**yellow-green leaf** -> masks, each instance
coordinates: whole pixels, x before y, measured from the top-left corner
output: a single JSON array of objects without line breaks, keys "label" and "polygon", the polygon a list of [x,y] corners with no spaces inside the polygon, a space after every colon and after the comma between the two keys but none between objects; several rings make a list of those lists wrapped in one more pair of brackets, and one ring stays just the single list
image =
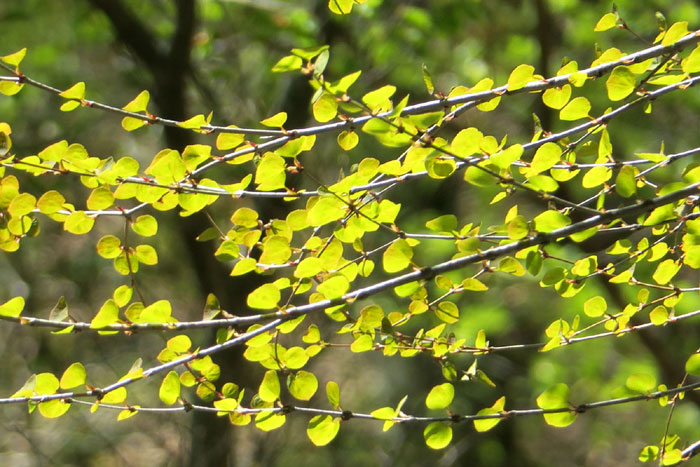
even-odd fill
[{"label": "yellow-green leaf", "polygon": [[274,309],[281,298],[281,294],[279,288],[272,284],[264,284],[256,289],[247,296],[247,305],[252,308],[257,309]]},{"label": "yellow-green leaf", "polygon": [[276,114],[261,121],[260,123],[266,126],[271,127],[279,128],[283,126],[287,119],[287,112],[280,112]]},{"label": "yellow-green leaf", "polygon": [[314,374],[303,370],[296,373],[291,373],[288,378],[287,383],[290,394],[297,399],[307,401],[311,399],[318,389],[318,381]]},{"label": "yellow-green leaf", "polygon": [[276,370],[268,370],[265,374],[258,390],[258,395],[264,402],[274,402],[280,397],[280,385]]},{"label": "yellow-green leaf", "polygon": [[549,107],[553,109],[559,110],[563,108],[568,102],[571,96],[572,92],[571,85],[567,84],[559,88],[551,88],[546,90],[542,95],[542,99],[544,104]]},{"label": "yellow-green leaf", "polygon": [[324,92],[312,105],[312,111],[315,119],[319,122],[325,123],[333,119],[337,115],[338,107],[338,103],[333,95]]},{"label": "yellow-green leaf", "polygon": [[95,219],[86,215],[83,211],[77,211],[70,214],[64,221],[64,230],[77,235],[88,233],[94,225]]},{"label": "yellow-green leaf", "polygon": [[533,74],[535,69],[532,65],[522,64],[516,67],[511,73],[508,79],[507,86],[508,84],[508,90],[511,91],[517,90],[522,88],[528,83],[533,80]]},{"label": "yellow-green leaf", "polygon": [[90,328],[95,329],[99,329],[109,325],[114,324],[118,322],[118,317],[119,309],[113,299],[108,299],[103,305],[91,322]]},{"label": "yellow-green leaf", "polygon": [[445,422],[431,422],[424,430],[424,436],[426,445],[432,449],[443,449],[448,445],[452,439],[452,429],[450,425]]},{"label": "yellow-green leaf", "polygon": [[608,97],[611,101],[619,101],[630,95],[634,90],[636,86],[636,78],[627,66],[617,66],[612,71],[606,82]]},{"label": "yellow-green leaf", "polygon": [[23,297],[19,296],[11,299],[0,306],[0,316],[10,317],[15,318],[19,317],[25,306],[25,301]]},{"label": "yellow-green leaf", "polygon": [[311,441],[316,446],[324,446],[331,442],[336,436],[340,427],[340,420],[329,415],[317,415],[310,420],[307,429],[307,435]]},{"label": "yellow-green leaf", "polygon": [[59,92],[59,96],[67,99],[73,99],[80,100],[84,99],[85,95],[85,82],[79,82],[74,85],[68,89],[60,93]]},{"label": "yellow-green leaf", "polygon": [[560,162],[562,151],[561,147],[557,144],[550,142],[548,142],[539,147],[534,156],[528,174],[537,174],[550,169],[551,167]]},{"label": "yellow-green leaf", "polygon": [[142,112],[146,111],[150,98],[150,94],[148,90],[142,91],[123,108],[123,110],[136,113]]},{"label": "yellow-green leaf", "polygon": [[661,45],[665,46],[673,44],[683,37],[688,34],[688,21],[680,21],[682,22],[677,22],[670,26],[666,32],[661,42]]},{"label": "yellow-green leaf", "polygon": [[700,354],[695,352],[686,362],[685,367],[685,371],[690,374],[697,376],[700,376]]},{"label": "yellow-green leaf", "polygon": [[388,273],[392,273],[400,271],[404,269],[410,265],[413,254],[413,250],[405,239],[399,239],[390,245],[383,253],[383,264],[384,270]]},{"label": "yellow-green leaf", "polygon": [[170,371],[163,380],[159,389],[159,397],[164,404],[169,405],[175,404],[180,396],[181,388],[180,380],[178,374],[174,371]]},{"label": "yellow-green leaf", "polygon": [[594,32],[600,32],[609,30],[616,26],[618,18],[614,13],[608,13],[601,17],[594,28]]},{"label": "yellow-green leaf", "polygon": [[572,121],[587,117],[591,108],[590,102],[584,97],[577,97],[568,102],[568,103],[560,112],[560,120]]},{"label": "yellow-green leaf", "polygon": [[18,67],[21,62],[25,56],[27,51],[26,47],[14,53],[0,57],[0,60],[11,66]]},{"label": "yellow-green leaf", "polygon": [[454,386],[450,383],[445,383],[433,387],[427,396],[425,402],[427,408],[433,410],[440,410],[446,408],[451,404],[454,397]]}]

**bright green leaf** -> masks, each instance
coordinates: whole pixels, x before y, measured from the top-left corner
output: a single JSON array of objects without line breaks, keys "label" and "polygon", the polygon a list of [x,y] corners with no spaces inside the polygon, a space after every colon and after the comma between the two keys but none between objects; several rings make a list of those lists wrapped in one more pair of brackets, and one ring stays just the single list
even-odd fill
[{"label": "bright green leaf", "polygon": [[445,383],[433,387],[427,396],[425,402],[427,408],[433,410],[439,410],[447,408],[451,404],[454,397],[454,386],[450,383]]},{"label": "bright green leaf", "polygon": [[172,405],[177,402],[178,398],[180,397],[181,385],[178,374],[174,371],[170,371],[163,380],[159,389],[159,397],[164,404],[168,405]]}]

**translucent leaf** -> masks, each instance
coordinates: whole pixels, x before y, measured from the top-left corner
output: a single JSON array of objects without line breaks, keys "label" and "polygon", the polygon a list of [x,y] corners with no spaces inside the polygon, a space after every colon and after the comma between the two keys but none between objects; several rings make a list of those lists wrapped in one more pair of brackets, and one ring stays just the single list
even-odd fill
[{"label": "translucent leaf", "polygon": [[[567,385],[562,382],[551,387],[541,394],[537,399],[537,404],[541,409],[548,410],[569,408],[569,389]],[[550,413],[543,414],[547,424],[558,427],[564,427],[570,425],[575,419],[576,413],[568,412]]]},{"label": "translucent leaf", "polygon": [[634,90],[636,86],[636,78],[627,66],[619,66],[614,68],[606,82],[608,97],[611,101],[619,101],[630,95]]},{"label": "translucent leaf", "polygon": [[480,145],[483,135],[477,128],[468,128],[460,131],[453,139],[450,146],[452,152],[461,157],[467,157],[480,151]]},{"label": "translucent leaf", "polygon": [[163,380],[159,389],[159,397],[164,404],[169,405],[175,404],[180,396],[181,388],[180,380],[178,374],[174,371],[170,371]]},{"label": "translucent leaf", "polygon": [[695,353],[686,361],[685,368],[686,372],[693,375],[700,376],[700,353]]},{"label": "translucent leaf", "polygon": [[656,382],[655,378],[651,375],[643,373],[637,373],[629,376],[626,380],[625,384],[628,389],[634,392],[643,393],[648,393],[656,388]]},{"label": "translucent leaf", "polygon": [[23,297],[19,296],[11,299],[0,306],[0,316],[12,317],[15,318],[19,317],[25,306],[25,301]]},{"label": "translucent leaf", "polygon": [[156,251],[154,247],[150,245],[138,245],[135,249],[135,253],[134,257],[141,263],[145,265],[156,265],[158,262],[158,256]]},{"label": "translucent leaf", "polygon": [[37,203],[37,208],[44,214],[52,214],[56,212],[62,208],[66,200],[60,193],[54,190],[49,190],[44,193],[39,199]]},{"label": "translucent leaf", "polygon": [[[79,82],[74,85],[68,89],[59,93],[59,96],[68,99],[73,99],[80,100],[84,99],[85,95],[85,82]],[[79,102],[75,104],[80,105]]]},{"label": "translucent leaf", "polygon": [[510,167],[515,161],[519,160],[523,153],[523,148],[521,144],[516,144],[511,146],[504,150],[498,152],[490,157],[490,162],[496,166],[502,169],[506,169]]},{"label": "translucent leaf", "polygon": [[587,117],[591,108],[590,102],[584,97],[576,97],[569,102],[560,112],[560,120],[572,121]]},{"label": "translucent leaf", "polygon": [[324,123],[329,121],[336,117],[338,109],[338,103],[333,95],[324,92],[317,100],[313,102],[312,111],[315,119],[319,122]]},{"label": "translucent leaf", "polygon": [[571,219],[558,211],[552,210],[548,210],[535,217],[533,221],[535,229],[539,232],[547,233],[566,226],[571,223]]},{"label": "translucent leaf", "polygon": [[227,415],[235,410],[239,405],[237,400],[229,397],[223,399],[217,400],[213,402],[214,407],[215,407],[221,411],[216,413],[218,416],[222,416]]},{"label": "translucent leaf", "polygon": [[659,326],[664,324],[667,322],[669,315],[668,310],[663,305],[659,305],[652,310],[649,314],[650,320],[655,326]]},{"label": "translucent leaf", "polygon": [[340,427],[340,420],[329,415],[317,415],[310,420],[307,429],[307,435],[311,441],[316,446],[324,446],[331,442],[336,436]]},{"label": "translucent leaf", "polygon": [[438,318],[446,323],[456,323],[459,319],[459,309],[455,303],[447,301],[439,303],[435,311],[435,313]]},{"label": "translucent leaf", "polygon": [[426,227],[432,231],[439,232],[451,232],[457,230],[457,217],[452,214],[440,216],[425,223]]},{"label": "translucent leaf", "polygon": [[425,402],[427,408],[433,410],[440,410],[446,408],[451,404],[454,397],[454,386],[450,383],[445,383],[433,387],[427,396]]},{"label": "translucent leaf", "polygon": [[131,299],[133,294],[133,290],[129,285],[123,285],[114,290],[113,298],[118,307],[122,307],[127,305]]},{"label": "translucent leaf", "polygon": [[283,126],[287,119],[287,112],[280,112],[276,114],[261,121],[260,123],[266,126],[270,127],[274,127],[278,128]]},{"label": "translucent leaf", "polygon": [[11,66],[18,67],[22,61],[26,54],[27,50],[28,49],[24,48],[11,54],[0,57],[3,62]]},{"label": "translucent leaf", "polygon": [[99,329],[104,327],[118,322],[118,317],[119,309],[113,299],[108,299],[103,305],[93,319],[90,324],[90,328],[95,329]]},{"label": "translucent leaf", "polygon": [[7,96],[11,96],[15,95],[21,91],[24,85],[17,82],[9,81],[0,81],[0,93]]},{"label": "translucent leaf", "polygon": [[666,32],[661,42],[661,45],[665,46],[673,44],[683,37],[688,34],[688,21],[680,21],[682,22],[677,22],[671,25]]},{"label": "translucent leaf", "polygon": [[511,274],[518,277],[524,275],[526,271],[522,265],[517,259],[510,257],[504,257],[499,261],[498,266],[498,270],[505,273]]},{"label": "translucent leaf", "polygon": [[[285,353],[283,360],[284,365],[289,369],[297,369],[301,368],[308,362],[309,358],[304,349],[300,347],[296,346],[288,349]],[[288,321],[282,324],[291,323]]]},{"label": "translucent leaf", "polygon": [[102,210],[106,209],[110,207],[114,204],[114,197],[111,191],[106,186],[102,186],[93,190],[87,200],[87,208],[91,210]]},{"label": "translucent leaf", "polygon": [[94,225],[95,219],[86,215],[84,211],[75,211],[66,218],[64,222],[64,230],[77,235],[89,233]]},{"label": "translucent leaf", "polygon": [[81,363],[77,362],[70,365],[64,372],[60,380],[60,387],[63,389],[70,389],[85,384],[86,378],[86,371],[84,367]]},{"label": "translucent leaf", "polygon": [[586,172],[582,180],[582,186],[585,188],[594,188],[599,186],[605,183],[611,178],[612,174],[612,169],[608,167],[598,166]]},{"label": "translucent leaf", "polygon": [[289,55],[281,58],[271,69],[272,72],[285,72],[290,71],[297,70],[301,68],[303,63],[301,58],[297,56],[293,55]]},{"label": "translucent leaf", "polygon": [[345,150],[348,151],[352,149],[357,145],[359,141],[359,137],[356,132],[351,130],[349,131],[343,130],[338,136],[337,141],[340,147]]},{"label": "translucent leaf", "polygon": [[329,10],[334,14],[343,15],[351,13],[354,4],[354,0],[329,0],[328,5]]},{"label": "translucent leaf", "polygon": [[138,129],[147,125],[147,122],[144,120],[132,117],[124,117],[121,122],[121,125],[124,130],[129,132],[134,131]]},{"label": "translucent leaf", "polygon": [[339,274],[330,277],[323,281],[316,289],[328,299],[333,299],[342,297],[350,288],[350,284],[347,278],[343,274]]},{"label": "translucent leaf", "polygon": [[310,60],[317,56],[330,47],[327,44],[322,46],[318,46],[305,48],[295,48],[290,51],[295,55],[298,56],[304,60]]},{"label": "translucent leaf", "polygon": [[14,217],[19,217],[24,216],[32,212],[36,205],[37,199],[32,195],[27,193],[23,193],[14,197],[8,208],[10,215]]},{"label": "translucent leaf", "polygon": [[606,31],[613,28],[617,25],[617,16],[613,13],[608,13],[601,17],[594,28],[594,32],[599,32]]},{"label": "translucent leaf", "polygon": [[639,172],[634,166],[626,165],[621,168],[616,179],[616,191],[621,197],[628,198],[632,196],[636,193],[636,177]]},{"label": "translucent leaf", "polygon": [[255,270],[257,261],[253,258],[243,258],[236,262],[232,271],[230,275],[232,276],[236,276],[245,274],[251,271]]},{"label": "translucent leaf", "polygon": [[464,290],[477,291],[484,291],[489,290],[487,286],[477,279],[473,278],[465,278],[461,283],[461,285]]},{"label": "translucent leaf", "polygon": [[602,316],[607,309],[607,304],[605,299],[601,296],[597,296],[587,300],[584,304],[584,313],[588,316],[593,317],[597,317]]},{"label": "translucent leaf", "polygon": [[247,296],[247,305],[252,308],[257,309],[274,309],[281,298],[281,294],[279,288],[272,284],[264,284],[256,289]]},{"label": "translucent leaf", "polygon": [[640,452],[638,459],[642,462],[648,462],[656,460],[658,458],[659,448],[658,446],[648,445],[643,448]]},{"label": "translucent leaf", "polygon": [[384,408],[377,409],[371,412],[371,415],[375,418],[382,420],[389,420],[395,417],[396,415],[395,409],[391,407],[382,407]]},{"label": "translucent leaf", "polygon": [[274,412],[261,412],[256,415],[255,420],[256,428],[266,432],[279,428],[285,424],[286,420],[286,415]]},{"label": "translucent leaf", "polygon": [[[227,150],[235,148],[241,145],[245,140],[244,135],[239,133],[223,132],[218,134],[215,144],[217,149],[222,150]],[[231,125],[226,128],[237,128],[235,125]]]},{"label": "translucent leaf", "polygon": [[511,91],[517,90],[522,88],[531,81],[533,80],[533,74],[535,69],[532,65],[522,64],[516,67],[511,73],[508,79],[507,86],[508,84],[508,90]]},{"label": "translucent leaf", "polygon": [[399,239],[393,243],[384,251],[382,259],[383,259],[383,268],[388,273],[392,273],[400,271],[404,269],[410,265],[413,254],[413,250],[405,239]]},{"label": "translucent leaf", "polygon": [[[258,261],[263,264],[284,264],[290,257],[292,253],[288,238],[281,235],[274,235],[267,237],[263,244],[263,251]],[[238,254],[236,251],[236,257]]]},{"label": "translucent leaf", "polygon": [[658,265],[655,271],[652,276],[653,279],[657,284],[664,285],[670,282],[673,277],[678,273],[682,265],[671,259],[666,259]]},{"label": "translucent leaf", "polygon": [[359,353],[364,352],[371,350],[374,346],[374,344],[372,336],[368,334],[359,334],[350,346],[350,350],[355,353]]},{"label": "translucent leaf", "polygon": [[118,404],[123,403],[127,396],[127,391],[125,387],[120,387],[113,390],[104,395],[104,396],[100,401],[106,404]]},{"label": "translucent leaf", "polygon": [[687,74],[694,73],[700,71],[700,46],[697,46],[691,53],[687,58],[683,60],[682,65],[682,71]]},{"label": "translucent leaf", "polygon": [[390,99],[396,91],[396,87],[391,85],[386,85],[378,89],[370,92],[362,96],[362,101],[374,112],[389,111],[392,105]]},{"label": "translucent leaf", "polygon": [[426,445],[432,449],[443,449],[448,445],[452,439],[452,429],[450,425],[444,422],[431,422],[424,430],[424,436]]},{"label": "translucent leaf", "polygon": [[326,392],[328,400],[332,407],[336,409],[340,408],[340,391],[339,387],[337,383],[332,381],[329,381],[326,386]]},{"label": "translucent leaf", "polygon": [[40,403],[38,407],[40,414],[46,418],[57,418],[61,416],[67,412],[71,405],[70,403],[63,400],[51,400],[44,402]]},{"label": "translucent leaf", "polygon": [[537,174],[549,169],[556,164],[560,162],[562,151],[560,146],[552,142],[548,142],[538,148],[533,158],[528,174]]},{"label": "translucent leaf", "polygon": [[184,353],[188,351],[191,347],[192,343],[189,337],[185,335],[179,335],[169,339],[166,344],[166,347],[174,352],[179,353]]},{"label": "translucent leaf", "polygon": [[673,211],[674,209],[673,205],[669,204],[654,209],[644,221],[643,225],[647,226],[651,226],[659,224],[668,220],[673,220],[676,216]]},{"label": "translucent leaf", "polygon": [[545,91],[542,95],[542,99],[544,104],[549,107],[556,110],[560,110],[568,103],[572,93],[571,85],[567,84],[559,88],[550,88]]},{"label": "translucent leaf", "polygon": [[156,220],[153,216],[149,215],[140,215],[131,225],[133,231],[139,235],[146,237],[150,237],[156,234],[158,230],[158,224]]},{"label": "translucent leaf", "polygon": [[144,90],[139,93],[136,97],[125,106],[122,108],[125,110],[131,112],[137,113],[146,111],[150,98],[150,94],[148,90]]},{"label": "translucent leaf", "polygon": [[318,389],[318,381],[314,374],[303,370],[290,374],[287,380],[287,384],[291,395],[297,399],[307,401],[311,399]]},{"label": "translucent leaf", "polygon": [[261,383],[258,391],[258,395],[263,401],[268,402],[274,402],[279,398],[280,394],[280,386],[279,381],[276,370],[268,370],[265,374]]},{"label": "translucent leaf", "polygon": [[507,232],[510,239],[514,240],[518,240],[527,237],[529,233],[529,228],[528,224],[523,216],[517,216],[509,221],[507,225]]},{"label": "translucent leaf", "polygon": [[[503,418],[487,418],[489,419],[474,420],[474,424],[476,431],[480,432],[484,432],[488,431],[497,425]],[[487,415],[493,415],[498,414],[504,409],[505,403],[505,395],[496,401],[492,407],[483,409],[476,414],[480,416]]]},{"label": "translucent leaf", "polygon": [[120,421],[125,420],[139,413],[137,409],[141,406],[135,405],[130,407],[131,408],[120,411],[117,418],[117,421]]},{"label": "translucent leaf", "polygon": [[196,130],[200,129],[203,125],[207,125],[208,123],[207,119],[203,114],[199,114],[179,123],[178,121],[177,125],[182,128]]}]

